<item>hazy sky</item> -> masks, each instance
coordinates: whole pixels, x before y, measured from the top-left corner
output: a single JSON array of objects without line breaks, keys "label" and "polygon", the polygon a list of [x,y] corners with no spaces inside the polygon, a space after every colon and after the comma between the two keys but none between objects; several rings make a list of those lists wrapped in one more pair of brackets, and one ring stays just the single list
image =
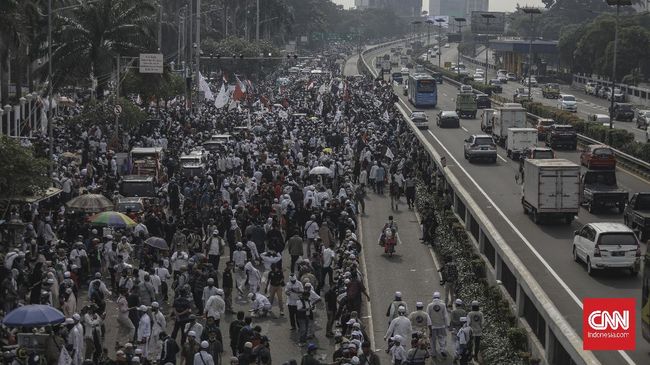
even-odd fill
[{"label": "hazy sky", "polygon": [[[522,6],[530,5],[528,6],[543,6],[542,1],[540,0],[490,0],[490,11],[513,11],[517,3],[518,3]],[[332,0],[336,3],[342,4],[346,7],[354,6],[354,0]],[[426,11],[428,8],[429,0],[423,0],[423,7]]]}]

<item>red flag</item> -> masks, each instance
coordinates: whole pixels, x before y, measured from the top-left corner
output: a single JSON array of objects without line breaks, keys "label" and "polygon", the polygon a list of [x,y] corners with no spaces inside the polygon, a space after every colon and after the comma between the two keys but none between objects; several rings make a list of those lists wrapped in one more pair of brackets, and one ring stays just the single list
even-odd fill
[{"label": "red flag", "polygon": [[289,104],[287,99],[286,98],[284,99],[283,100],[281,104],[284,108],[288,108]]},{"label": "red flag", "polygon": [[240,83],[238,82],[236,83],[235,84],[235,88],[232,96],[233,100],[238,101],[244,98],[245,95],[240,86]]}]

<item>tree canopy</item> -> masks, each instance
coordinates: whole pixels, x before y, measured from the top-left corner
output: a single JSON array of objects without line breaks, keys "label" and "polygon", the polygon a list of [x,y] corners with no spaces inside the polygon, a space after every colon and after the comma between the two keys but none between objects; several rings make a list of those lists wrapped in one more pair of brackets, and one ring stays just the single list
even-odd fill
[{"label": "tree canopy", "polygon": [[4,156],[0,160],[0,198],[5,198],[26,195],[33,195],[47,188],[51,182],[47,174],[48,164],[47,159],[35,157],[31,148],[27,148],[22,146],[14,139],[9,138],[4,135],[0,137],[0,156]]}]

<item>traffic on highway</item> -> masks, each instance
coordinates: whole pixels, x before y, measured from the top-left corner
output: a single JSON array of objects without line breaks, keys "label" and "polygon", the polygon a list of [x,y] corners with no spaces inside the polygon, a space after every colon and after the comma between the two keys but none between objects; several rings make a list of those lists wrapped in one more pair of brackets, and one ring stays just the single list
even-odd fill
[{"label": "traffic on highway", "polygon": [[[649,270],[644,265],[643,255],[647,252],[648,223],[644,218],[645,196],[650,194],[650,181],[629,171],[617,167],[613,151],[607,145],[578,145],[576,133],[571,126],[544,121],[542,128],[532,123],[517,98],[511,103],[492,102],[492,108],[480,107],[477,102],[480,92],[449,79],[432,89],[412,90],[409,82],[407,95],[402,94],[403,84],[394,81],[394,89],[399,98],[398,105],[414,122],[432,146],[446,158],[447,165],[458,169],[487,201],[485,208],[498,216],[497,228],[512,232],[512,239],[507,242],[522,256],[531,260],[527,262],[535,274],[549,278],[540,282],[577,332],[582,326],[580,314],[581,299],[594,296],[611,297],[633,297],[641,299],[642,287],[647,286]],[[623,356],[602,354],[603,363],[624,363],[628,357],[640,363],[647,359],[650,337],[639,341],[636,350]],[[575,96],[558,92],[558,99],[544,99],[546,103],[557,103],[558,108],[576,109]],[[438,99],[435,108],[425,108],[414,103],[419,95],[414,91],[434,93]],[[413,66],[407,80],[432,79],[431,72]],[[510,92],[516,95],[516,81],[504,82],[507,76],[502,78],[503,95]],[[648,328],[647,318],[637,320],[638,339],[642,338],[642,328]],[[456,59],[455,51],[442,49],[442,59]],[[543,89],[534,86],[533,99],[542,98]],[[484,75],[484,70],[476,67],[474,77]],[[578,111],[586,116],[590,111],[577,107]],[[645,288],[643,300],[646,307],[648,293]],[[555,85],[545,91],[557,92]],[[389,49],[379,49],[373,52],[383,53]],[[616,122],[618,127],[626,122]]]}]

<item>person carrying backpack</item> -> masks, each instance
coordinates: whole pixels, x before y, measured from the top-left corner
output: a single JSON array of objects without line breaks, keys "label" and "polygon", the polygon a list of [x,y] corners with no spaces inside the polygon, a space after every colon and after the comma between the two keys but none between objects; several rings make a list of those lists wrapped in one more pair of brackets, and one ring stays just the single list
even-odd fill
[{"label": "person carrying backpack", "polygon": [[444,296],[444,300],[447,306],[450,308],[455,301],[456,290],[456,286],[458,278],[458,274],[457,267],[450,255],[445,258],[445,263],[442,268],[438,270],[442,276],[441,285],[444,286],[445,291]]}]

